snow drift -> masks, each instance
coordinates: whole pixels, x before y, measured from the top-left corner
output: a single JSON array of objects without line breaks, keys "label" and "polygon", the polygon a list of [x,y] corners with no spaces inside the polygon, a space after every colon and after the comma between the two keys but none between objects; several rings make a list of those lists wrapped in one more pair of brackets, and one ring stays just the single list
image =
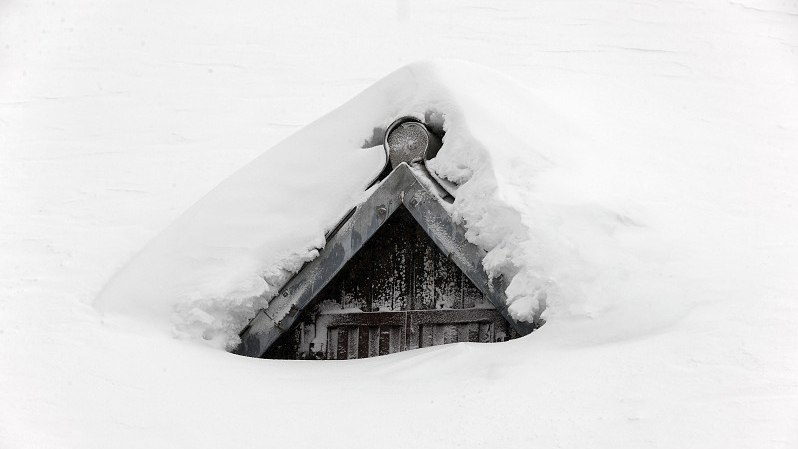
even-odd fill
[{"label": "snow drift", "polygon": [[[104,448],[309,446],[371,448],[377,440],[404,447],[789,448],[798,447],[798,199],[798,4],[773,0],[597,2],[398,2],[396,11],[383,3],[277,2],[99,2],[65,1],[6,2],[0,22],[5,42],[0,47],[0,307],[0,448]],[[383,126],[432,79],[444,80],[435,97],[453,96],[447,117],[451,146],[457,127],[476,145],[461,156],[485,157],[477,171],[459,170],[452,155],[441,154],[439,169],[466,180],[457,206],[462,212],[486,195],[491,214],[520,232],[503,251],[499,234],[471,226],[473,238],[495,237],[495,262],[507,262],[511,250],[550,271],[549,323],[528,337],[491,345],[459,343],[365,360],[317,363],[249,359],[218,350],[225,339],[221,319],[231,319],[232,290],[242,302],[283,272],[265,270],[314,256],[316,217],[338,216],[340,207],[322,202],[357,202],[361,183],[380,158],[369,150],[373,126]],[[530,89],[491,99],[488,93],[514,86],[500,76],[468,65],[426,64],[398,73],[390,91],[348,109],[346,149],[330,145],[345,135],[330,128],[319,146],[270,151],[242,184],[263,185],[205,206],[202,224],[187,220],[168,236],[155,241],[105,288],[102,314],[90,305],[110,276],[200,197],[255,157],[408,61],[441,57],[462,57],[509,73]],[[298,176],[324,164],[342,169],[326,181]],[[173,316],[185,335],[208,336],[217,348],[199,339],[173,339]],[[353,412],[389,403],[392,413],[357,413],[357,431],[353,431]],[[223,220],[240,222],[224,237],[210,232]],[[249,230],[243,220],[256,215],[274,226]],[[278,196],[277,191],[292,195],[283,204],[251,198]],[[533,116],[535,109],[557,112],[566,120]],[[337,194],[332,187],[348,181],[353,190]],[[363,161],[345,166],[336,156]],[[479,182],[496,190],[476,193]]]},{"label": "snow drift", "polygon": [[544,317],[550,320],[560,316],[590,316],[622,299],[612,287],[622,273],[612,263],[624,256],[622,237],[639,232],[640,224],[624,212],[601,187],[608,173],[599,161],[589,157],[593,143],[553,109],[512,80],[492,70],[462,61],[419,62],[399,69],[342,106],[272,148],[210,192],[143,249],[106,287],[95,303],[100,310],[136,316],[185,336],[204,339],[224,348],[238,343],[238,332],[304,262],[313,259],[325,243],[324,235],[347,210],[364,198],[364,189],[385,164],[379,136],[394,119],[409,114],[441,127],[445,133],[440,153],[428,164],[436,175],[459,185],[452,213],[468,230],[467,238],[488,252],[483,264],[490,275],[512,278],[506,293],[514,317],[529,321],[537,310],[547,307]]}]

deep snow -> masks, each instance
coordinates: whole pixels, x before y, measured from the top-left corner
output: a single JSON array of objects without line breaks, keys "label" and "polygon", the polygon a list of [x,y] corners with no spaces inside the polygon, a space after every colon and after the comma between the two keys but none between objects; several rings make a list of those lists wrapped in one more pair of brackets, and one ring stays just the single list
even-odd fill
[{"label": "deep snow", "polygon": [[[184,6],[144,2],[92,5],[79,2],[16,2],[4,5],[0,21],[0,263],[0,447],[206,447],[279,444],[370,447],[379,439],[390,445],[589,447],[795,447],[798,443],[798,252],[795,174],[798,170],[798,5],[794,2],[507,2],[485,6],[400,2],[367,4],[227,5],[205,2]],[[109,279],[196,200],[268,148],[342,103],[406,62],[440,56],[471,60],[504,72],[532,91],[533,103],[518,97],[517,104],[549,107],[563,121],[536,127],[527,114],[502,113],[503,134],[486,125],[497,115],[470,116],[467,131],[478,142],[516,139],[548,158],[529,189],[528,161],[512,159],[512,148],[497,144],[490,165],[499,198],[533,234],[546,237],[536,249],[552,258],[558,285],[570,288],[546,326],[526,339],[495,345],[457,345],[356,362],[290,363],[239,358],[187,338],[174,339],[161,325],[135,314],[99,313],[91,305]],[[491,93],[481,85],[468,95],[451,86],[466,106]],[[328,216],[349,200],[345,188]],[[213,278],[205,288],[228,280]]]},{"label": "deep snow", "polygon": [[[297,132],[224,181],[168,227],[110,281],[94,304],[105,313],[122,313],[171,330],[176,335],[205,340],[225,349],[237,346],[239,332],[305,262],[315,257],[324,245],[324,236],[352,206],[365,199],[365,190],[385,164],[384,150],[373,142],[396,117],[413,116],[427,120],[445,131],[441,150],[428,166],[437,177],[458,186],[450,213],[467,228],[466,238],[487,251],[483,263],[490,276],[506,276],[509,311],[518,319],[530,321],[543,307],[546,318],[596,315],[597,311],[628,302],[647,303],[649,315],[670,316],[677,300],[667,281],[655,279],[640,270],[644,259],[653,257],[652,244],[658,235],[639,230],[643,225],[616,209],[611,199],[602,197],[593,186],[606,185],[611,177],[610,166],[579,155],[597,151],[596,144],[581,136],[579,130],[519,84],[494,71],[459,61],[419,62],[397,70],[333,112]],[[624,238],[638,238],[641,233],[650,241],[631,255],[639,258],[634,275],[617,269],[632,270],[627,264],[605,265],[630,255],[621,248]],[[618,277],[645,278],[649,293],[626,292]]]}]

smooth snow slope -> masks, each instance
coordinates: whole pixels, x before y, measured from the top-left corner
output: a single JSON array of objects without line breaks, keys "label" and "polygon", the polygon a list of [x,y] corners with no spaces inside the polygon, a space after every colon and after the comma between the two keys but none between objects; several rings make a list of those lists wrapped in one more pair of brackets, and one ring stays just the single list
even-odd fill
[{"label": "smooth snow slope", "polygon": [[[282,4],[193,2],[191,6],[144,2],[105,4],[18,1],[0,6],[0,277],[0,447],[183,447],[280,446],[371,447],[379,440],[389,446],[686,447],[795,447],[798,443],[798,215],[796,211],[798,160],[798,6],[793,2],[502,2],[485,5],[457,3]],[[457,345],[356,362],[296,363],[243,359],[187,339],[176,339],[136,315],[98,312],[90,305],[113,274],[199,198],[258,155],[409,61],[445,56],[477,62],[510,75],[575,130],[561,146],[555,129],[536,129],[519,115],[512,137],[558,150],[532,187],[511,160],[494,151],[490,168],[502,202],[530,215],[517,217],[527,228],[558,239],[548,253],[566,269],[557,273],[558,284],[582,289],[562,298],[578,298],[531,337],[498,345]],[[469,119],[468,132],[479,142],[499,138]]]},{"label": "smooth snow slope", "polygon": [[[488,251],[483,263],[490,274],[507,278],[509,310],[519,319],[531,320],[544,303],[546,318],[591,316],[613,305],[627,307],[626,300],[651,307],[644,315],[668,320],[678,299],[667,283],[638,270],[635,279],[645,278],[648,292],[625,295],[618,278],[631,276],[604,262],[630,256],[621,247],[624,238],[655,240],[658,235],[643,231],[635,219],[617,211],[596,189],[613,178],[608,165],[591,155],[602,152],[570,123],[519,84],[498,73],[473,64],[450,61],[413,63],[382,79],[349,102],[285,140],[224,181],[167,228],[111,280],[95,303],[102,312],[122,313],[183,335],[231,348],[239,343],[238,333],[306,261],[315,257],[324,245],[324,234],[355,204],[365,198],[364,190],[385,165],[384,151],[372,136],[381,135],[394,119],[404,116],[427,117],[445,130],[443,146],[429,167],[440,177],[459,184],[451,212],[467,229],[467,238]],[[652,244],[636,250],[640,261],[652,255]]]}]

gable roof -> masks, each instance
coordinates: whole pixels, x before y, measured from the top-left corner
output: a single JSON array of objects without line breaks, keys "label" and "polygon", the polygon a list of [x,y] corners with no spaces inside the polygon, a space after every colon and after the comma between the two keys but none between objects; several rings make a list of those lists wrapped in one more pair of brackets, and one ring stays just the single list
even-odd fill
[{"label": "gable roof", "polygon": [[299,273],[288,281],[266,309],[260,310],[241,334],[241,342],[234,352],[238,354],[255,357],[261,357],[278,338],[292,327],[303,311],[354,255],[376,232],[397,209],[404,206],[441,251],[479,288],[486,297],[519,334],[526,335],[536,328],[537,324],[515,320],[508,311],[505,293],[507,286],[504,277],[491,278],[486,274],[481,261],[485,255],[484,251],[466,240],[464,227],[455,222],[442,203],[447,194],[436,184],[423,165],[403,162],[390,173],[366,200],[353,211],[329,240],[319,256],[304,266]]},{"label": "gable roof", "polygon": [[[606,272],[601,252],[615,249],[615,240],[605,232],[616,228],[616,211],[579,190],[602,184],[589,165],[574,168],[572,155],[584,160],[577,133],[550,107],[520,86],[493,71],[469,65],[431,62],[415,64],[398,70],[333,111],[296,132],[227,178],[169,225],[112,277],[93,303],[103,313],[126,315],[163,332],[230,350],[240,343],[240,332],[304,264],[316,257],[325,243],[325,233],[339,223],[341,215],[363,200],[364,190],[385,165],[385,154],[380,135],[396,117],[413,116],[447,139],[436,156],[424,163],[435,177],[455,183],[457,200],[448,208],[464,224],[473,243],[488,252],[483,265],[492,276],[505,275],[510,312],[519,319],[532,322],[542,307],[553,317],[579,315],[588,301],[585,288],[598,282],[595,272]],[[580,201],[597,207],[585,214]]]}]

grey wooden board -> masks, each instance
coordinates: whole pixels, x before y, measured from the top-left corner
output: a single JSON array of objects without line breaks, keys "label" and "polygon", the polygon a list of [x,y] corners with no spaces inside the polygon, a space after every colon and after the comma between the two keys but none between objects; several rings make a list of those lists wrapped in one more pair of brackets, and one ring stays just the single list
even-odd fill
[{"label": "grey wooden board", "polygon": [[[487,342],[503,341],[507,332],[494,332],[498,328],[505,328],[509,325],[499,313],[491,309],[465,309],[461,310],[444,310],[389,312],[368,312],[336,315],[336,319],[325,327],[327,346],[322,358],[331,359],[347,359],[364,358],[395,353],[404,350],[461,342]],[[296,358],[289,353],[286,358]]]}]

